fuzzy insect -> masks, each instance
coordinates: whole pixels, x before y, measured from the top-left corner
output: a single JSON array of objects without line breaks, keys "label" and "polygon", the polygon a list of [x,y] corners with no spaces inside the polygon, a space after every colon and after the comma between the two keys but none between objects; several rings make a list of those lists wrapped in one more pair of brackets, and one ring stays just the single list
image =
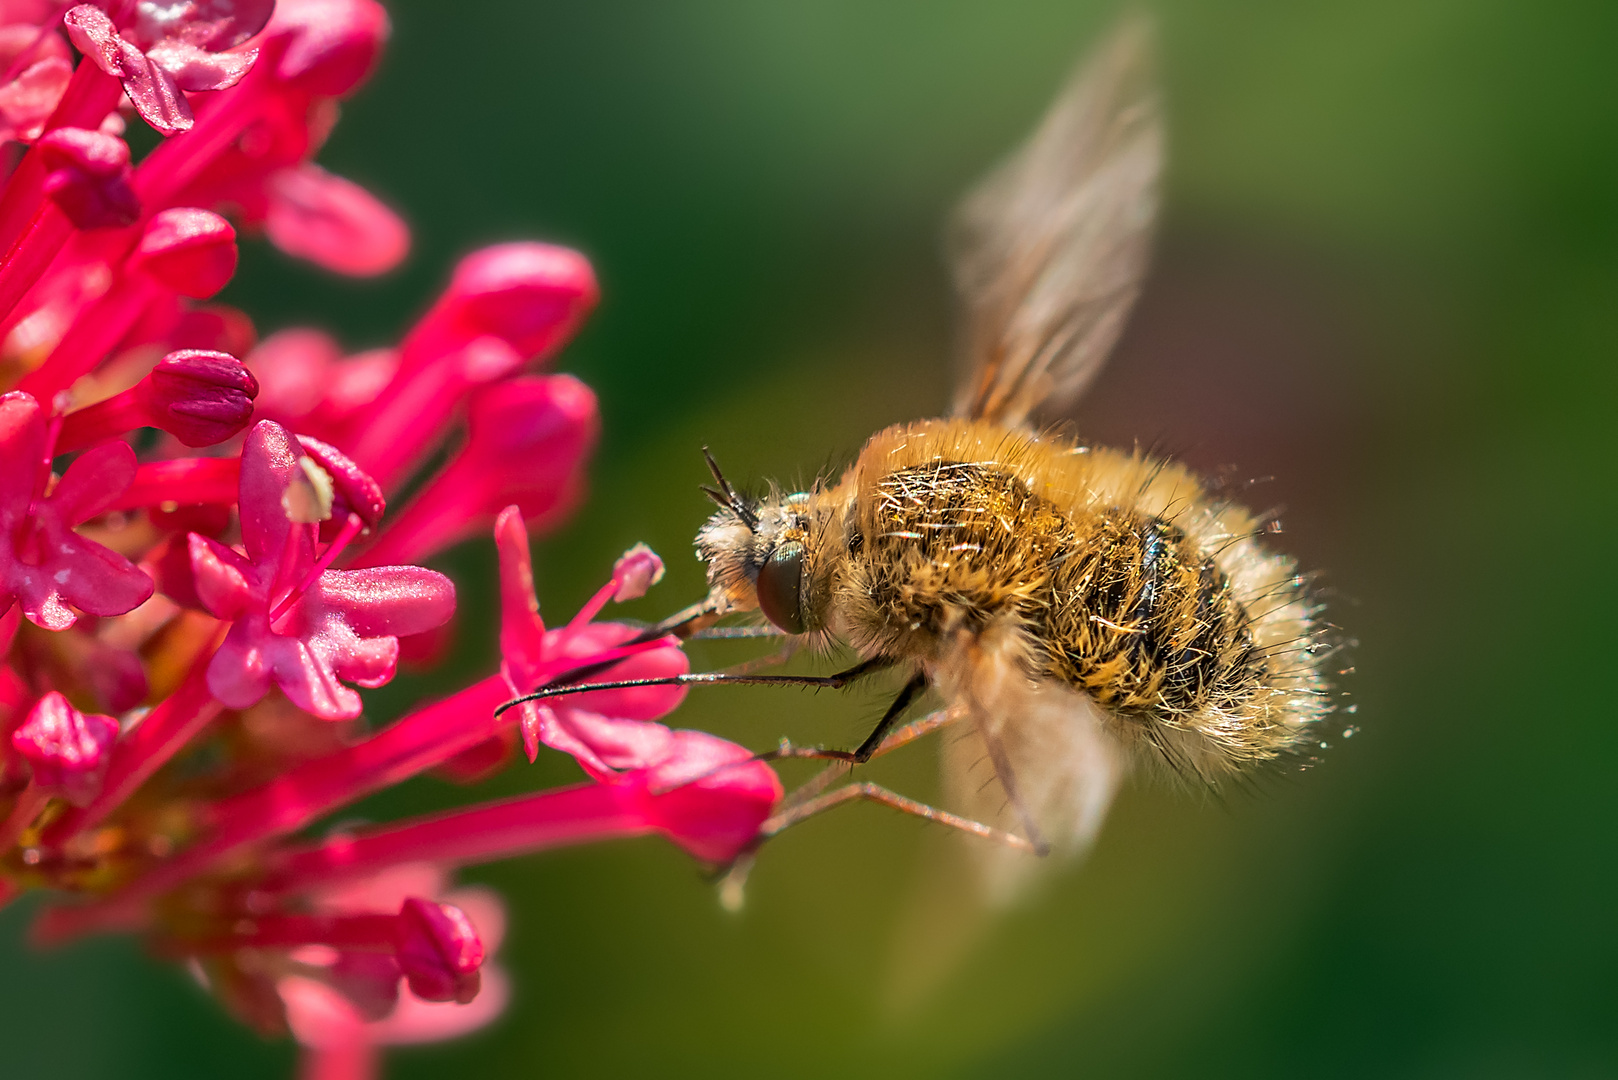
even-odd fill
[{"label": "fuzzy insect", "polygon": [[[1332,707],[1323,663],[1329,651],[1317,606],[1291,560],[1269,549],[1259,520],[1179,464],[1137,453],[1090,446],[1035,421],[1065,411],[1091,381],[1119,335],[1146,270],[1163,147],[1146,27],[1133,21],[1114,32],[1066,89],[1026,145],[963,202],[951,230],[952,267],[965,318],[966,363],[950,418],[896,425],[874,435],[841,477],[801,492],[754,499],[738,494],[713,465],[718,488],[706,489],[719,507],[696,537],[711,587],[707,600],[658,628],[688,631],[730,613],[755,611],[799,643],[853,648],[863,663],[835,677],[685,675],[684,683],[773,682],[842,686],[877,669],[901,669],[909,678],[870,738],[852,752],[783,746],[783,754],[858,763],[947,723],[964,732],[943,751],[946,796],[965,816],[935,810],[869,784],[807,791],[787,803],[767,833],[850,798],[872,799],[1004,842],[982,850],[993,893],[1007,897],[1032,860],[1012,848],[1073,853],[1090,843],[1127,768],[1142,760],[1209,784],[1294,751]],[[903,729],[898,726],[910,704],[931,689],[945,708]],[[971,773],[984,759],[993,765],[994,784]]]}]

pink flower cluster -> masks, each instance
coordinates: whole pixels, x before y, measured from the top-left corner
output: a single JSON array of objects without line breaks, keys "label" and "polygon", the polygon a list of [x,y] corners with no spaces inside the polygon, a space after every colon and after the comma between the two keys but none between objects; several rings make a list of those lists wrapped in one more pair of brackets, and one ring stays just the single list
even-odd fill
[{"label": "pink flower cluster", "polygon": [[[0,390],[0,903],[34,889],[50,896],[36,929],[44,943],[99,930],[131,930],[190,967],[231,1010],[265,1032],[292,1031],[324,1076],[366,1076],[382,1043],[442,1037],[486,1021],[504,1001],[504,979],[490,963],[503,918],[496,897],[450,884],[455,867],[571,843],[656,832],[716,864],[743,853],[782,797],[776,773],[734,743],[656,724],[684,694],[671,685],[597,691],[494,714],[506,699],[586,672],[620,680],[685,673],[679,642],[598,618],[607,603],[640,595],[662,574],[646,548],[627,553],[591,603],[560,627],[542,622],[529,568],[528,529],[552,526],[578,501],[599,422],[593,394],[576,379],[539,370],[570,339],[598,298],[593,272],[579,253],[530,242],[474,252],[399,346],[350,355],[319,330],[287,329],[260,341],[247,314],[209,301],[235,273],[239,229],[340,274],[374,274],[396,265],[409,247],[405,225],[372,195],[311,163],[344,97],[366,79],[388,35],[388,18],[375,0],[119,0],[65,7],[45,0],[0,0]],[[502,663],[486,679],[370,731],[361,690],[389,682],[403,655],[427,655],[455,611],[454,585],[421,561],[492,528],[499,549]],[[357,799],[429,770],[465,780],[511,764],[519,746],[570,753],[586,775],[577,785],[321,838],[309,828]],[[137,117],[166,138],[138,163],[120,136]],[[386,500],[408,485],[416,494],[397,511]]]}]

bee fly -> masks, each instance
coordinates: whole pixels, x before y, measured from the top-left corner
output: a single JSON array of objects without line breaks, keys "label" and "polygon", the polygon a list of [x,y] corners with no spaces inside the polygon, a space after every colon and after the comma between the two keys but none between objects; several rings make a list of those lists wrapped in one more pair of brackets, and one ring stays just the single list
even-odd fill
[{"label": "bee fly", "polygon": [[[1093,837],[1129,763],[1147,760],[1208,784],[1295,751],[1331,708],[1319,611],[1291,560],[1267,548],[1259,519],[1172,460],[1084,444],[1031,419],[1063,412],[1090,383],[1121,331],[1146,269],[1163,139],[1144,26],[1131,21],[1114,32],[1064,91],[1025,146],[965,199],[950,229],[951,264],[963,311],[967,360],[950,417],[891,426],[873,436],[842,476],[797,493],[750,498],[736,492],[709,458],[718,508],[695,538],[711,587],[707,599],[646,632],[692,635],[729,613],[756,612],[795,644],[851,647],[862,662],[834,676],[694,674],[656,682],[843,686],[880,669],[897,669],[909,678],[865,742],[849,751],[783,746],[773,756],[829,758],[840,763],[786,801],[765,835],[846,800],[871,799],[1001,842],[983,847],[989,884],[1003,896],[1029,860],[1012,850],[1076,852]],[[961,814],[939,811],[871,784],[827,785],[852,766],[947,724],[963,734],[944,748],[945,795]],[[899,724],[914,701],[930,689],[945,707],[906,727]],[[583,683],[596,668],[524,700],[626,683]],[[995,783],[970,774],[986,762]]]}]

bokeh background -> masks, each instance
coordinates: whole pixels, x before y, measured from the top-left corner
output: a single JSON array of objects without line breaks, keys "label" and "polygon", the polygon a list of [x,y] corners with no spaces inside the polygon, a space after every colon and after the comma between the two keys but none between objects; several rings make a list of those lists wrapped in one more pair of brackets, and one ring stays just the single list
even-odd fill
[{"label": "bokeh background", "polygon": [[[949,846],[919,823],[870,806],[844,810],[796,830],[766,851],[742,914],[731,917],[684,855],[654,839],[500,864],[465,874],[506,895],[516,998],[498,1025],[457,1043],[388,1053],[389,1076],[1257,1076],[1618,1076],[1614,501],[1618,318],[1618,7],[1598,2],[1166,0],[1156,5],[1172,139],[1164,225],[1154,272],[1122,348],[1077,417],[1090,438],[1170,448],[1201,468],[1260,479],[1252,501],[1285,507],[1285,547],[1324,574],[1333,616],[1354,638],[1354,738],[1331,736],[1316,768],[1208,799],[1137,784],[1124,792],[1095,853],[1022,909],[969,935],[945,929],[923,886]],[[393,45],[376,80],[350,104],[322,160],[383,194],[414,222],[417,246],[406,268],[379,282],[336,281],[253,243],[226,298],[254,313],[262,331],[304,321],[330,327],[355,349],[394,340],[474,245],[522,235],[570,243],[594,259],[606,299],[560,364],[598,390],[606,423],[588,504],[537,551],[546,611],[571,613],[628,543],[645,539],[670,560],[668,580],[628,614],[654,618],[700,594],[688,539],[703,517],[701,443],[741,479],[802,478],[846,460],[878,425],[938,413],[947,399],[950,311],[936,233],[952,199],[1030,127],[1072,61],[1116,14],[1110,3],[899,0],[608,2],[395,0]],[[9,1077],[286,1077],[295,1055],[236,1027],[180,972],[113,938],[39,955],[22,945],[28,905],[0,913],[0,1072]],[[849,742],[881,711],[879,698],[745,691],[695,694],[677,720],[764,746],[779,736]],[[463,597],[455,681],[491,666],[492,545],[479,542],[448,560]],[[465,800],[465,792],[425,779],[358,809],[376,819]],[[917,747],[872,773],[923,797],[935,791],[931,748]],[[555,754],[486,785],[484,796],[571,780],[572,764]],[[442,685],[404,677],[373,699],[379,721]],[[694,648],[699,665],[732,663],[756,648],[720,642]]]}]

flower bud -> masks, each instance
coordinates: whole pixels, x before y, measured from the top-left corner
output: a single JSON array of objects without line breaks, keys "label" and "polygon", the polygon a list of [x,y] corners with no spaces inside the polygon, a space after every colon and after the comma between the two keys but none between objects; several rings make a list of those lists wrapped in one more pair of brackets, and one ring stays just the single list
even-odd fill
[{"label": "flower bud", "polygon": [[179,294],[196,299],[207,299],[224,287],[234,273],[238,259],[235,230],[225,219],[209,211],[193,208],[173,208],[156,213],[147,225],[132,262],[148,275]]},{"label": "flower bud", "polygon": [[600,293],[591,266],[582,254],[565,248],[536,243],[512,243],[490,247],[470,255],[461,262],[444,294],[403,345],[405,368],[446,354],[483,335],[502,340],[524,358],[546,358],[568,340],[596,303]]},{"label": "flower bud", "polygon": [[480,968],[484,958],[484,948],[475,928],[463,910],[455,906],[412,897],[405,900],[400,911],[395,943],[396,955],[413,994],[424,1001],[452,1001],[466,1005],[475,998],[480,987]]},{"label": "flower bud", "polygon": [[116,721],[107,716],[80,713],[60,692],[51,691],[39,700],[24,723],[12,735],[12,747],[32,765],[34,782],[42,789],[64,796],[77,803],[87,802],[97,791],[110,759],[110,752],[119,730]]},{"label": "flower bud", "polygon": [[348,94],[369,76],[391,29],[384,8],[372,0],[281,0],[269,27],[269,38],[287,40],[275,70],[276,76],[311,94],[334,98]]},{"label": "flower bud", "polygon": [[123,393],[66,416],[58,440],[58,451],[77,449],[140,427],[155,427],[171,433],[186,446],[199,447],[220,443],[243,430],[251,419],[259,385],[242,363],[228,354],[204,350],[180,350],[166,355],[140,383]]},{"label": "flower bud", "polygon": [[223,353],[200,350],[181,350],[165,356],[137,388],[154,418],[154,425],[166,429],[188,447],[202,447],[224,441],[244,429],[252,415],[252,403],[258,392],[257,381],[238,359]]},{"label": "flower bud", "polygon": [[130,225],[139,218],[139,202],[130,185],[130,152],[124,141],[112,135],[80,128],[62,127],[45,134],[36,144],[46,171],[43,189],[78,229],[89,229]]}]

